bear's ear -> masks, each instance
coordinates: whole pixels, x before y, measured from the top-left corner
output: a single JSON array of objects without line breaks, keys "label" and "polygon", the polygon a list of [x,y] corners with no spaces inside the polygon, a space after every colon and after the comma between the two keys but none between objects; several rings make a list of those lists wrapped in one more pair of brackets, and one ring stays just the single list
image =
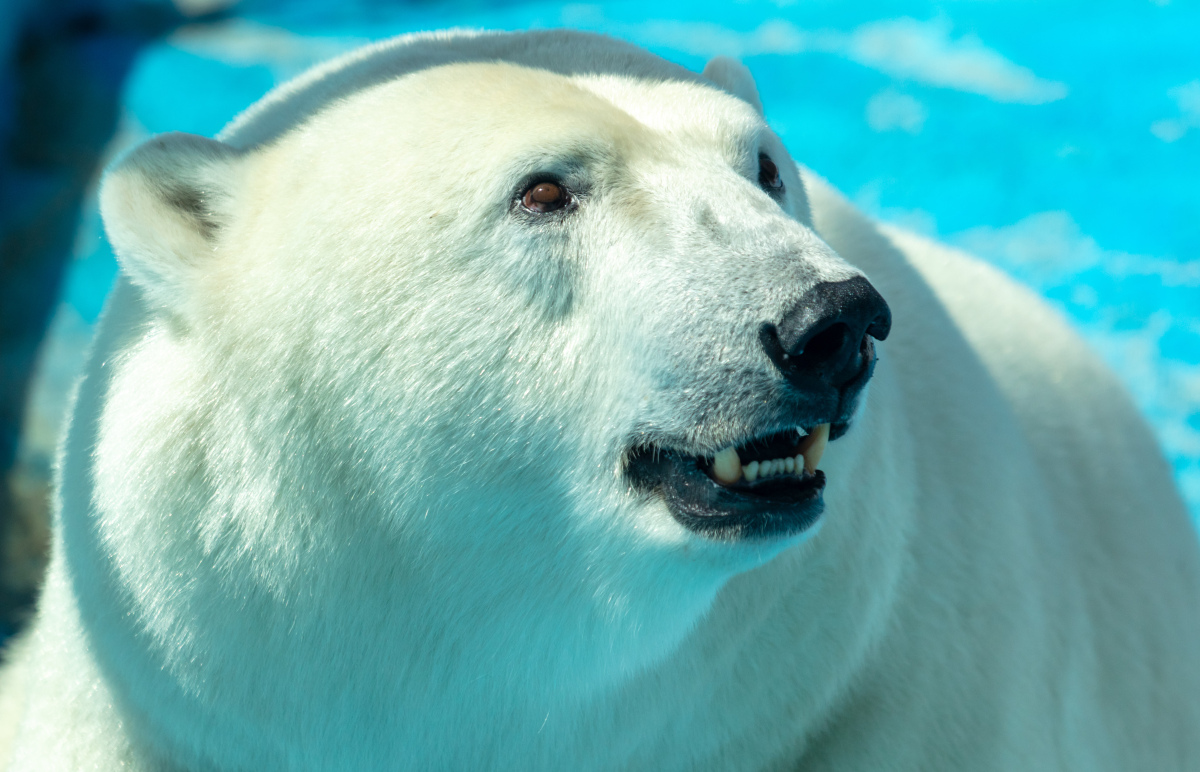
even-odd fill
[{"label": "bear's ear", "polygon": [[220,142],[189,134],[171,133],[158,136],[133,149],[106,172],[100,188],[100,206],[105,227],[123,270],[157,303],[171,307],[178,305],[194,274],[203,268],[213,252],[223,226],[228,222],[230,200],[238,185],[241,168],[239,152]]},{"label": "bear's ear", "polygon": [[762,116],[763,108],[755,82],[749,70],[740,61],[724,56],[717,56],[710,60],[702,71],[702,75],[729,93],[741,99],[749,104]]}]

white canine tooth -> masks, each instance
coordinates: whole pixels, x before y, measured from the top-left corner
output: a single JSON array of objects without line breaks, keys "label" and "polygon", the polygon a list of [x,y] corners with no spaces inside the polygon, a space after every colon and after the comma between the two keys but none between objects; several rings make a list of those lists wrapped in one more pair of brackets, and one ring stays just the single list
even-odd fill
[{"label": "white canine tooth", "polygon": [[799,454],[794,457],[793,461],[797,475],[804,475],[804,456],[801,454]]},{"label": "white canine tooth", "polygon": [[757,478],[759,474],[759,470],[760,466],[758,461],[752,461],[743,467],[743,474],[747,482],[754,482]]},{"label": "white canine tooth", "polygon": [[826,448],[829,436],[830,426],[827,422],[816,427],[806,444],[808,446],[803,449],[805,471],[811,473],[815,472]]},{"label": "white canine tooth", "polygon": [[784,460],[784,465],[786,472],[791,473],[795,471],[796,467],[794,459],[789,457]]},{"label": "white canine tooth", "polygon": [[713,463],[713,473],[718,482],[725,485],[730,485],[737,482],[741,478],[743,470],[740,459],[734,447],[728,447],[718,453],[715,457]]}]

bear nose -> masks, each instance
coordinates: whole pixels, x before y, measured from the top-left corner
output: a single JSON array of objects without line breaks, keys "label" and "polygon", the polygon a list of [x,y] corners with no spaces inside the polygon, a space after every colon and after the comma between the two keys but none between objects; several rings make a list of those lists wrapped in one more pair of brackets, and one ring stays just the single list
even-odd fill
[{"label": "bear nose", "polygon": [[769,358],[787,379],[800,388],[841,388],[857,378],[871,363],[874,349],[870,339],[884,340],[890,331],[891,313],[886,301],[865,278],[860,276],[845,281],[820,283],[805,293],[777,324],[765,323],[760,330],[760,340]]}]

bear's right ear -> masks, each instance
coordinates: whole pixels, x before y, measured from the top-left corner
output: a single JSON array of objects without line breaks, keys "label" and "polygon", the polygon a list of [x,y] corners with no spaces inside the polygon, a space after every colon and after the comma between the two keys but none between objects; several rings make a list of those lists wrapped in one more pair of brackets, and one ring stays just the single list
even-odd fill
[{"label": "bear's right ear", "polygon": [[100,188],[100,207],[105,227],[123,270],[157,303],[171,308],[178,305],[186,288],[212,255],[222,227],[228,222],[231,197],[238,187],[241,171],[240,152],[218,141],[181,133],[170,133],[155,137],[133,149],[106,172]]},{"label": "bear's right ear", "polygon": [[717,56],[710,60],[702,71],[702,75],[720,87],[725,91],[741,99],[749,104],[762,116],[763,108],[754,79],[747,67],[736,59],[724,56]]}]

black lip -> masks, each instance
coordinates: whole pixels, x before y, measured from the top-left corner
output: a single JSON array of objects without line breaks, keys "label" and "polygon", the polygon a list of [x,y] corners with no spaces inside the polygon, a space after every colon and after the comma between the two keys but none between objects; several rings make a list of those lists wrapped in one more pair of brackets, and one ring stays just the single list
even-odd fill
[{"label": "black lip", "polygon": [[637,489],[662,496],[672,516],[681,524],[696,533],[717,540],[732,541],[786,537],[805,531],[818,521],[824,509],[823,492],[826,480],[823,471],[785,482],[776,478],[728,488],[715,482],[701,467],[701,459],[670,450],[644,449],[633,454],[626,473]]}]

